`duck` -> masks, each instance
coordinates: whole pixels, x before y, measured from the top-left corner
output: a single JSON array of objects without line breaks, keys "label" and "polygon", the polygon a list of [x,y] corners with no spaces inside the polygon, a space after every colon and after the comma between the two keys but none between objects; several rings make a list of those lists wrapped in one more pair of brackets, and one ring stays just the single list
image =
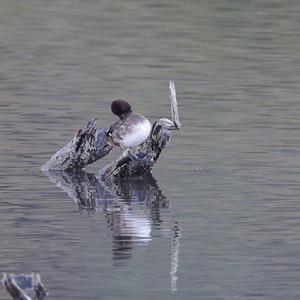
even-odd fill
[{"label": "duck", "polygon": [[131,106],[126,100],[119,99],[112,102],[111,107],[111,112],[116,115],[120,118],[115,122],[114,122],[110,128],[107,133],[108,139],[113,145],[118,146],[123,150],[139,145],[147,139],[151,132],[152,126],[148,119],[141,114],[133,112]]}]

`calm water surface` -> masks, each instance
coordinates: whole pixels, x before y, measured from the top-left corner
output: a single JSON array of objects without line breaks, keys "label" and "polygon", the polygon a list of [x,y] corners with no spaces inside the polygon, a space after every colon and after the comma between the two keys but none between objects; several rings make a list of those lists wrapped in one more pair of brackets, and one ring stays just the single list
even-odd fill
[{"label": "calm water surface", "polygon": [[[36,271],[40,273],[52,299],[300,299],[300,158],[300,38],[300,1],[179,1],[175,0],[157,1],[73,1],[12,0],[0,2],[0,229],[0,271],[19,273]],[[108,127],[114,119],[109,110],[110,101],[121,97],[130,100],[134,107],[153,121],[160,117],[169,117],[168,80],[176,81],[182,130],[174,133],[170,146],[165,150],[153,172],[154,178],[148,181],[119,182],[112,185],[96,182],[92,175],[83,174],[73,177],[62,174],[44,175],[39,167],[59,148],[71,139],[77,130],[93,117],[98,117],[100,126]],[[90,174],[98,170],[119,153],[115,153],[87,169]],[[0,291],[0,300],[9,299],[3,287]]]}]

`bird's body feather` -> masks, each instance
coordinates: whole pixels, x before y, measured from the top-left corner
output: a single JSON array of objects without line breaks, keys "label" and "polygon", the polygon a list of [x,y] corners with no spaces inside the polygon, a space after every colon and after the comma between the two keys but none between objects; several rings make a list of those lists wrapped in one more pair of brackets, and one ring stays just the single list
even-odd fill
[{"label": "bird's body feather", "polygon": [[119,120],[114,123],[109,130],[109,134],[112,142],[116,145],[121,147],[123,149],[129,148],[140,144],[146,140],[149,135],[151,131],[151,123],[145,117],[140,114],[136,113],[131,113],[122,120]]}]

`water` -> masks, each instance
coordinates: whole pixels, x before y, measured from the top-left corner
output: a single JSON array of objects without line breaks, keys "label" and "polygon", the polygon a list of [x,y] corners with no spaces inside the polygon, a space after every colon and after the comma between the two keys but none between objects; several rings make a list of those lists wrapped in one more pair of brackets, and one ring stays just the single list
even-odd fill
[{"label": "water", "polygon": [[[19,273],[39,272],[50,294],[49,299],[297,299],[300,295],[300,196],[299,180],[300,78],[300,3],[296,1],[170,1],[60,1],[0,1],[0,167],[0,232],[1,236],[0,259],[1,271]],[[148,116],[151,121],[169,116],[168,80],[174,80],[177,88],[182,130],[174,132],[171,144],[163,153],[154,169],[154,181],[121,183],[111,186],[98,186],[90,175],[83,174],[81,179],[66,178],[69,188],[43,174],[39,168],[55,151],[71,139],[77,130],[93,117],[98,117],[101,126],[108,126],[115,120],[109,111],[110,101],[121,97],[130,100],[134,108]],[[105,197],[90,209],[83,200],[92,199],[97,191]],[[96,172],[117,154],[116,153],[88,168],[89,173]],[[9,299],[3,287],[0,291],[0,300]],[[78,200],[79,191],[85,196]]]}]

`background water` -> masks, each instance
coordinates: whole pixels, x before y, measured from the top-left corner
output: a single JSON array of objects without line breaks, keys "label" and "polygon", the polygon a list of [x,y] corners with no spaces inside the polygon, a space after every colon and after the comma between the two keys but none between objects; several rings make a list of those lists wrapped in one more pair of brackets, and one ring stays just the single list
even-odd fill
[{"label": "background water", "polygon": [[[300,190],[299,184],[300,152],[300,37],[300,2],[295,0],[237,1],[216,0],[114,1],[83,1],[1,0],[0,5],[0,215],[0,265],[3,272],[40,272],[52,299],[300,299]],[[121,97],[130,100],[136,110],[148,116],[151,121],[169,116],[168,80],[174,80],[177,88],[182,131],[174,132],[171,144],[163,153],[153,172],[158,185],[152,189],[165,203],[156,207],[155,214],[143,198],[146,189],[138,185],[126,199],[115,199],[115,205],[100,203],[91,211],[81,207],[70,195],[50,181],[39,168],[55,151],[71,139],[78,128],[83,127],[90,118],[97,117],[101,127],[109,126],[114,119],[109,109],[110,101]],[[87,169],[91,173],[97,171],[116,154],[112,155]],[[0,300],[9,298],[2,287]]]}]

